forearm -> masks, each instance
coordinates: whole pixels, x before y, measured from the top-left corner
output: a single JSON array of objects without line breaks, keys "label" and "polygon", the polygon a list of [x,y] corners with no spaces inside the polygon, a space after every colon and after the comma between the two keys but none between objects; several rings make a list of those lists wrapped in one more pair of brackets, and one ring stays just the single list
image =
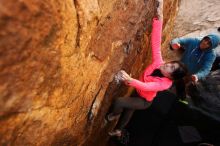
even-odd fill
[{"label": "forearm", "polygon": [[162,32],[163,16],[163,0],[157,0],[157,13],[155,18],[153,19],[152,28],[151,42],[152,48],[152,59],[153,63],[160,64],[163,62],[161,52],[161,42]]},{"label": "forearm", "polygon": [[153,63],[159,64],[163,62],[161,52],[161,45],[162,29],[162,22],[163,24],[162,20],[158,20],[157,18],[154,18],[153,21],[152,27],[153,25],[151,38],[152,52],[152,59]]},{"label": "forearm", "polygon": [[164,89],[160,86],[160,84],[153,82],[144,83],[144,82],[134,79],[132,81],[127,83],[127,85],[128,85],[137,89],[144,91],[159,91]]},{"label": "forearm", "polygon": [[216,57],[215,53],[214,53],[210,55],[205,57],[203,60],[204,60],[203,64],[196,74],[195,75],[199,78],[197,79],[202,79],[206,77],[210,72],[212,67],[212,63],[213,64]]},{"label": "forearm", "polygon": [[196,75],[198,79],[198,80],[203,79],[210,73],[212,65],[212,62],[209,63],[211,64],[203,66],[198,72],[193,75]]},{"label": "forearm", "polygon": [[205,78],[209,73],[211,69],[204,69],[206,70],[203,69],[201,70],[195,74],[197,76],[198,80]]},{"label": "forearm", "polygon": [[173,50],[174,48],[174,50],[183,49],[184,50],[193,49],[192,45],[191,47],[189,46],[197,41],[195,38],[176,38],[172,40],[171,40],[170,44]]}]

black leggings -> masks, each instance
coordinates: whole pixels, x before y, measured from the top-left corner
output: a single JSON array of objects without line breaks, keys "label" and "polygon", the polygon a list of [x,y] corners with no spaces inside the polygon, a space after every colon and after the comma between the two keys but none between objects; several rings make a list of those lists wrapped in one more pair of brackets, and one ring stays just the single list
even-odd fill
[{"label": "black leggings", "polygon": [[116,129],[120,129],[121,130],[126,126],[133,114],[135,110],[140,110],[144,109],[149,108],[152,102],[149,102],[144,99],[145,98],[139,97],[121,97],[117,99],[116,99],[115,103],[114,101],[112,112],[110,114],[114,116],[120,115],[122,112],[122,114],[116,126]]}]

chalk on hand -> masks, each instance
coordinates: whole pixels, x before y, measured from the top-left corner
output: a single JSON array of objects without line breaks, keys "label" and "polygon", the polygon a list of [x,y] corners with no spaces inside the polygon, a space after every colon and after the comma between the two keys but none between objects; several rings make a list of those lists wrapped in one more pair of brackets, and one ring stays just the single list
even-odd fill
[{"label": "chalk on hand", "polygon": [[116,84],[120,84],[121,81],[123,81],[122,76],[120,75],[122,75],[120,71],[115,75],[115,78]]}]

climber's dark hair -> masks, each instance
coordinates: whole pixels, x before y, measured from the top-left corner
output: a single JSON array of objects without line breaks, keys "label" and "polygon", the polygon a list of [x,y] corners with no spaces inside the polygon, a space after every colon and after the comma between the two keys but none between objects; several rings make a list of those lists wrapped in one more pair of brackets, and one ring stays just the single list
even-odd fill
[{"label": "climber's dark hair", "polygon": [[169,63],[175,63],[179,64],[179,66],[171,75],[172,79],[174,80],[178,80],[184,78],[188,73],[188,69],[187,68],[182,62],[178,61],[172,61]]},{"label": "climber's dark hair", "polygon": [[180,79],[175,81],[174,80],[174,84],[176,88],[176,94],[178,98],[179,99],[184,100],[186,97],[186,84],[184,79]]},{"label": "climber's dark hair", "polygon": [[152,72],[151,76],[160,77],[164,77],[164,75],[162,73],[160,69],[156,69]]},{"label": "climber's dark hair", "polygon": [[220,27],[219,28],[218,26],[217,31],[220,32]]},{"label": "climber's dark hair", "polygon": [[189,75],[187,67],[181,62],[179,61],[173,61],[170,63],[177,63],[179,64],[179,68],[176,69],[172,74],[173,75],[171,75],[174,81],[174,84],[176,88],[176,94],[178,98],[184,100],[186,97],[186,86],[185,79],[189,78],[190,75]]}]

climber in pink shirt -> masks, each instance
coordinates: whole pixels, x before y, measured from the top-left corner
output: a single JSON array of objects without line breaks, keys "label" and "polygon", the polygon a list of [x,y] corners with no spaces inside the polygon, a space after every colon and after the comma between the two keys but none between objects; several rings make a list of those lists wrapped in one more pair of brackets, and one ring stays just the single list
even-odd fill
[{"label": "climber in pink shirt", "polygon": [[114,102],[112,111],[106,116],[106,121],[111,121],[115,119],[119,115],[123,112],[123,116],[121,116],[116,126],[114,131],[108,133],[111,136],[116,136],[120,137],[122,134],[122,130],[126,125],[129,121],[134,111],[134,110],[143,109],[149,108],[158,91],[168,90],[171,86],[173,81],[181,79],[187,74],[187,70],[185,66],[181,62],[177,61],[172,61],[164,64],[161,54],[161,35],[162,31],[163,9],[163,0],[157,0],[158,4],[157,13],[157,17],[153,18],[153,22],[152,26],[153,26],[151,39],[152,49],[152,62],[144,71],[139,80],[135,79],[131,77],[124,71],[120,71],[117,75],[126,85],[136,88],[137,94],[138,92],[138,97],[120,97]]}]

